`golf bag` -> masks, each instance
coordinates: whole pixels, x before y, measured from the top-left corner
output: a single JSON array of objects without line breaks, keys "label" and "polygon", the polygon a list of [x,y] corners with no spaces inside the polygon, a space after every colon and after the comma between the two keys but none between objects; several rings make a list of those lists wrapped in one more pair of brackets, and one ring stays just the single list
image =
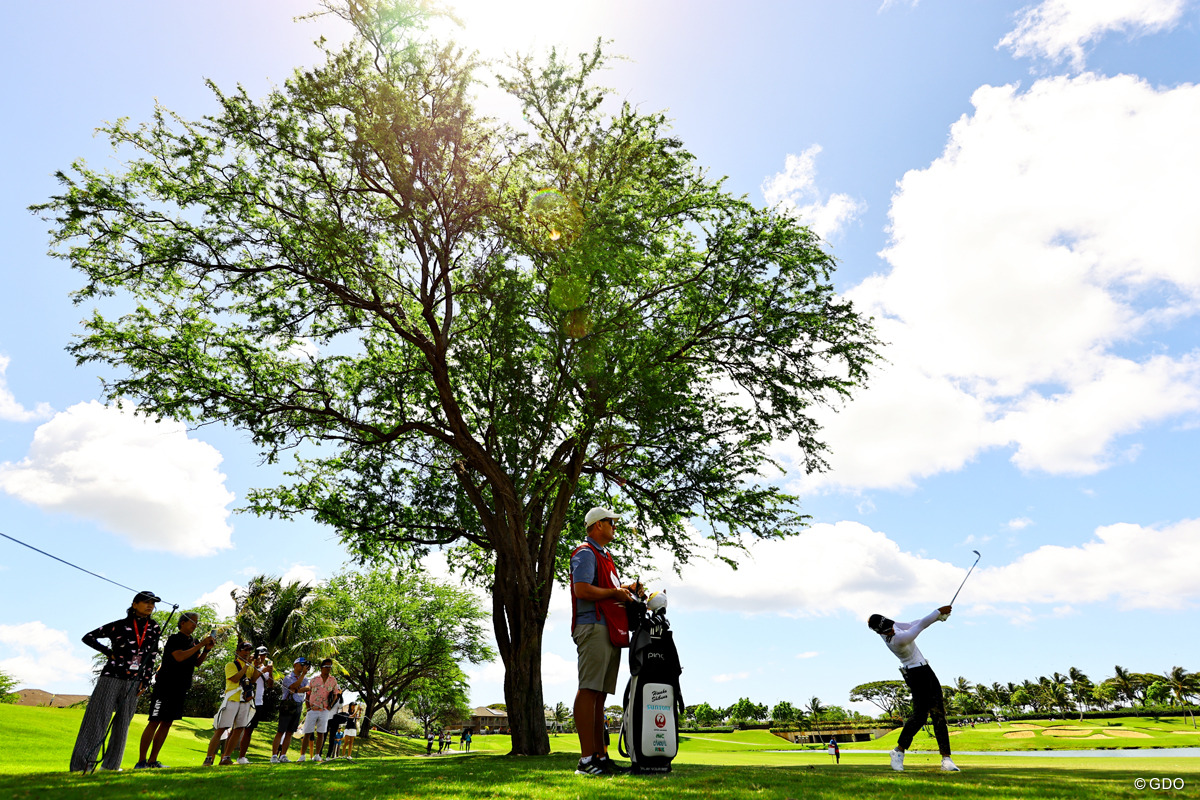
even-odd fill
[{"label": "golf bag", "polygon": [[626,602],[626,609],[629,615],[631,642],[629,650],[630,677],[624,696],[624,711],[618,741],[620,755],[630,759],[633,774],[664,774],[671,771],[671,763],[678,751],[678,721],[685,711],[679,680],[682,670],[664,608],[650,613],[643,603]]}]

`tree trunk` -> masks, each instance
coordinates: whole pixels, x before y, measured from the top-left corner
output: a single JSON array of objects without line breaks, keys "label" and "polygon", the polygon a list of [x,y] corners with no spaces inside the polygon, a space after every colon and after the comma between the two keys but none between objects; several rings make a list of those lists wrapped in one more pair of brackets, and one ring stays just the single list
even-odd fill
[{"label": "tree trunk", "polygon": [[505,667],[505,699],[512,742],[512,755],[546,755],[551,751],[545,724],[541,668],[542,634],[552,581],[547,581],[543,587],[534,587],[533,570],[529,568],[529,559],[498,552],[493,586],[493,622],[499,651]]}]

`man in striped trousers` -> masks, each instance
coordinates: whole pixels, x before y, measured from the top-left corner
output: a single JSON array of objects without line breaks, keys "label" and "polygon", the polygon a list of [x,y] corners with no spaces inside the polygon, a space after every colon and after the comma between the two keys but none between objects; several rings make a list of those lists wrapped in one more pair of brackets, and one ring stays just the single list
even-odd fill
[{"label": "man in striped trousers", "polygon": [[[70,761],[70,771],[87,772],[93,768],[97,753],[104,744],[109,722],[112,717],[112,731],[103,755],[101,770],[120,771],[128,730],[140,694],[148,686],[159,644],[161,628],[150,616],[161,599],[152,592],[144,591],[136,594],[124,619],[113,621],[85,634],[82,642],[108,657],[89,700]],[[110,647],[100,644],[99,639],[108,639]]]}]

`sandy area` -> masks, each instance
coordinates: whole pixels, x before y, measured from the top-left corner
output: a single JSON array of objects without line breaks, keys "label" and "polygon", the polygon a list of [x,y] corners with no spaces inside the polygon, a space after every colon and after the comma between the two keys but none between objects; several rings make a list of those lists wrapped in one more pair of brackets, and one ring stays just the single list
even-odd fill
[{"label": "sandy area", "polygon": [[1091,740],[1103,739],[1104,740],[1111,740],[1112,737],[1106,735],[1101,733],[1097,733],[1089,736],[1082,737],[1080,738]]},{"label": "sandy area", "polygon": [[1137,731],[1115,730],[1107,730],[1106,733],[1111,736],[1126,738],[1152,738],[1151,735]]},{"label": "sandy area", "polygon": [[1093,729],[1057,728],[1043,731],[1041,735],[1053,737],[1081,737],[1093,732]]},{"label": "sandy area", "polygon": [[1030,730],[1023,730],[1014,732],[1006,733],[1002,736],[1009,739],[1032,738],[1036,735],[1034,731]]}]

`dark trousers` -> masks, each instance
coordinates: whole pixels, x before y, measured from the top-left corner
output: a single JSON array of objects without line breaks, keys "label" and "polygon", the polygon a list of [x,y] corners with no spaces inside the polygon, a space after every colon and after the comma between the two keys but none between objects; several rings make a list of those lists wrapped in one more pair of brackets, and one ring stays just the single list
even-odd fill
[{"label": "dark trousers", "polygon": [[925,723],[927,717],[931,717],[935,735],[941,755],[951,754],[943,695],[940,682],[930,666],[925,665],[905,671],[903,678],[911,691],[913,700],[913,713],[906,722],[899,737],[897,749],[908,750],[915,735]]}]

